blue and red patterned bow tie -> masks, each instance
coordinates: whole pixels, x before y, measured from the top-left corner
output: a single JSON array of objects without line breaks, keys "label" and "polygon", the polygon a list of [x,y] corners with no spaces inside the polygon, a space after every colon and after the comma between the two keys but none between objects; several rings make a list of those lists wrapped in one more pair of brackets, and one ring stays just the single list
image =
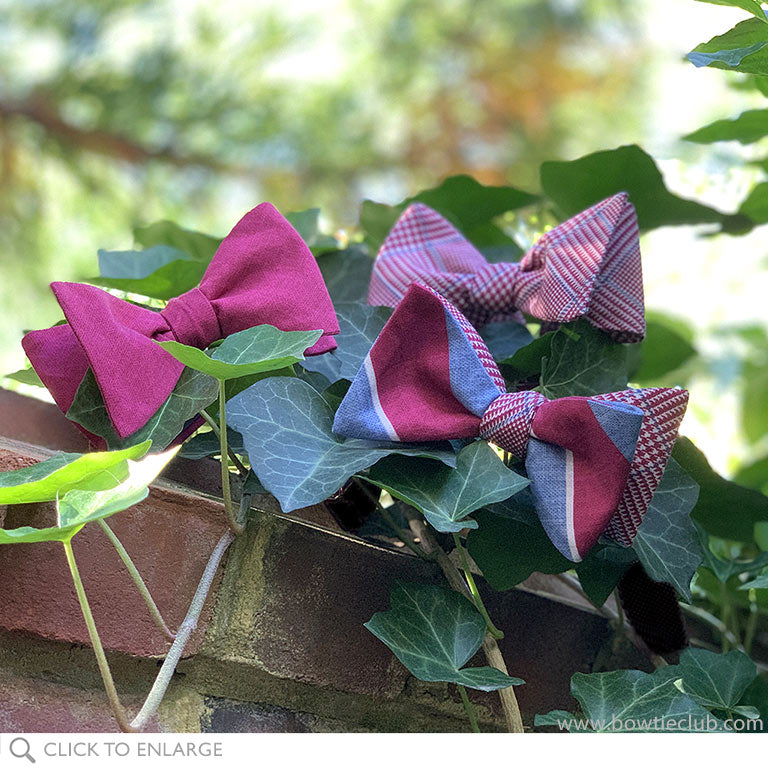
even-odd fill
[{"label": "blue and red patterned bow tie", "polygon": [[482,437],[524,459],[539,517],[555,547],[571,561],[580,561],[603,533],[625,547],[630,545],[660,481],[687,405],[688,393],[680,389],[631,389],[589,397],[567,397],[552,401],[535,392],[506,393],[503,377],[479,334],[458,309],[431,288],[413,284],[375,342],[335,415],[334,431],[343,436],[377,440],[416,441]]},{"label": "blue and red patterned bow tie", "polygon": [[413,281],[428,285],[457,306],[476,327],[498,320],[514,318],[522,321],[521,310],[546,323],[564,323],[584,315],[594,327],[609,333],[618,341],[633,342],[641,340],[645,334],[642,274],[636,213],[625,192],[620,193],[595,205],[554,228],[541,237],[519,263],[491,263],[442,216],[424,204],[416,203],[408,207],[398,220],[382,245],[374,264],[368,295],[368,303],[396,307]]}]

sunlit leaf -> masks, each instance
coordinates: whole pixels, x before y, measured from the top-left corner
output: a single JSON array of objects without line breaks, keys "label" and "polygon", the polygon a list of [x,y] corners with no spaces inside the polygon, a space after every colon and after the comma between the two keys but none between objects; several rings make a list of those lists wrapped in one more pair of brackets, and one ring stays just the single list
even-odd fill
[{"label": "sunlit leaf", "polygon": [[697,67],[706,66],[757,75],[768,75],[768,29],[761,19],[753,18],[741,22],[725,33],[697,46],[694,50],[687,54],[687,58]]},{"label": "sunlit leaf", "polygon": [[768,110],[750,110],[744,112],[737,118],[731,120],[727,119],[718,120],[683,137],[684,140],[703,144],[721,141],[737,141],[743,144],[750,144],[768,135]]}]

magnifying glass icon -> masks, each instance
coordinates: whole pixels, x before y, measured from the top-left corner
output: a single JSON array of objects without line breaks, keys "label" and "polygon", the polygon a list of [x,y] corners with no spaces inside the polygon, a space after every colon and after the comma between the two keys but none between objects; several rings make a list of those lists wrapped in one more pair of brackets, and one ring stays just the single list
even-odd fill
[{"label": "magnifying glass icon", "polygon": [[21,737],[16,737],[10,743],[9,748],[11,753],[14,757],[21,758],[26,757],[32,764],[36,763],[35,758],[30,753],[30,749],[31,749],[29,741],[25,738]]}]

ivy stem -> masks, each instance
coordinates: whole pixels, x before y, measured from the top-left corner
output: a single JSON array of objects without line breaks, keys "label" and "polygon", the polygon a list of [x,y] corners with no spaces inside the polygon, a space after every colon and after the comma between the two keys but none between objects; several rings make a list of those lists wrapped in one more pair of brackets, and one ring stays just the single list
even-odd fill
[{"label": "ivy stem", "polygon": [[187,642],[196,628],[209,591],[223,556],[236,536],[228,529],[220,539],[210,557],[184,620],[179,628],[175,639],[165,658],[154,683],[140,711],[130,724],[131,728],[139,731],[143,729],[149,720],[156,712],[167,690]]},{"label": "ivy stem", "polygon": [[80,607],[97,661],[110,706],[121,730],[125,732],[132,732],[136,729],[128,722],[127,717],[116,690],[114,682],[82,582],[71,545],[71,539],[62,542]]},{"label": "ivy stem", "polygon": [[[410,512],[406,506],[411,528],[421,541],[428,555],[432,554],[451,587],[474,603],[470,594],[466,583],[459,569],[439,544],[424,520],[414,512]],[[524,733],[524,728],[519,707],[513,686],[497,690],[499,696],[507,725],[508,731],[514,733]],[[509,674],[507,667],[495,638],[486,633],[483,643],[483,649],[489,664],[507,675]]]},{"label": "ivy stem", "polygon": [[750,655],[757,627],[758,611],[758,607],[756,597],[756,593],[754,589],[748,589],[749,609],[749,615],[746,624],[743,644],[745,652]]},{"label": "ivy stem", "polygon": [[125,548],[105,520],[99,518],[98,523],[116,550],[148,608],[154,622],[157,626],[169,640],[173,641],[177,635],[168,627],[161,614],[144,581]]},{"label": "ivy stem", "polygon": [[226,409],[225,381],[219,379],[219,424],[220,456],[223,500],[230,529],[237,536],[244,531],[245,526],[238,521],[232,505],[229,468],[227,458],[229,454],[227,440]]},{"label": "ivy stem", "polygon": [[485,607],[474,579],[468,560],[466,551],[461,542],[458,533],[452,533],[455,546],[460,555],[464,575],[471,595],[477,609],[484,619],[489,633],[496,639],[500,639],[504,637],[504,633],[494,625]]},{"label": "ivy stem", "polygon": [[[230,459],[237,469],[240,475],[244,478],[248,475],[248,471],[234,451],[228,447],[227,452]],[[204,409],[200,414],[221,442],[221,431],[218,424],[216,422]]]},{"label": "ivy stem", "polygon": [[471,728],[474,733],[480,733],[478,722],[475,710],[468,697],[465,686],[457,683],[457,687],[462,700],[463,705],[469,720]]},{"label": "ivy stem", "polygon": [[[730,597],[728,593],[728,589],[726,584],[722,581],[721,586],[721,622],[725,628],[729,628],[730,610]],[[728,635],[724,632],[721,636],[721,653],[727,653],[730,649],[730,644]]]}]

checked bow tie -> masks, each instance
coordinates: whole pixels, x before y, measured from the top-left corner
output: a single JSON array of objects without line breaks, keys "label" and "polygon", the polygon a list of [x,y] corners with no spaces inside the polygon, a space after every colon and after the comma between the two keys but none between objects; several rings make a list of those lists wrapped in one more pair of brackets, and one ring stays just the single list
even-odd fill
[{"label": "checked bow tie", "polygon": [[625,547],[630,545],[659,483],[687,404],[688,392],[678,389],[632,389],[589,397],[566,397],[551,401],[536,392],[507,393],[503,377],[479,334],[456,307],[430,288],[413,283],[380,334],[335,415],[334,431],[346,437],[411,442],[481,437],[524,459],[538,515],[552,542],[564,556],[575,562],[580,561],[603,533]]},{"label": "checked bow tie", "polygon": [[244,216],[220,244],[198,287],[170,300],[162,311],[156,312],[119,299],[99,288],[85,284],[56,282],[50,285],[69,323],[28,333],[22,342],[26,355],[62,411],[66,413],[88,368],[92,368],[113,426],[120,437],[126,437],[141,428],[167,399],[185,367],[152,340],[175,340],[201,349],[229,335],[260,324],[269,324],[286,331],[323,329],[323,335],[305,354],[320,354],[337,347],[332,335],[340,331],[331,300],[314,257],[295,229],[270,203],[262,203]]},{"label": "checked bow tie", "polygon": [[642,270],[635,210],[625,193],[620,193],[595,205],[552,229],[541,237],[519,263],[491,263],[442,216],[422,203],[414,203],[404,211],[382,245],[375,261],[369,287],[368,304],[396,307],[412,281],[428,285],[457,306],[476,327],[498,320],[515,319],[522,321],[521,310],[546,323],[564,323],[584,315],[594,327],[609,333],[618,341],[633,342],[641,340],[645,334]]}]

